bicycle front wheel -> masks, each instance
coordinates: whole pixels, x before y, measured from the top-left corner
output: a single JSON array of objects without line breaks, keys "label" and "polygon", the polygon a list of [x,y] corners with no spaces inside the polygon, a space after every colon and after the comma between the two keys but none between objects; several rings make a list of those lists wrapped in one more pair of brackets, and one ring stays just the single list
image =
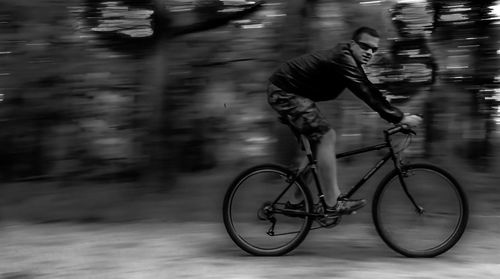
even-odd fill
[{"label": "bicycle front wheel", "polygon": [[372,208],[372,216],[378,233],[387,245],[399,253],[408,257],[434,257],[447,251],[457,243],[465,230],[468,218],[468,205],[466,197],[458,182],[448,173],[440,168],[429,164],[413,164],[402,167],[403,174],[401,178],[395,169],[382,180],[375,193]]},{"label": "bicycle front wheel", "polygon": [[[242,249],[251,254],[259,256],[277,256],[285,254],[296,248],[304,239],[311,228],[312,218],[306,214],[312,211],[312,201],[309,189],[299,180],[292,182],[293,172],[281,166],[268,164],[256,166],[241,173],[232,183],[226,193],[223,205],[223,218],[226,229],[232,240]],[[304,207],[300,209],[287,210],[287,202],[296,203],[304,200]]]}]

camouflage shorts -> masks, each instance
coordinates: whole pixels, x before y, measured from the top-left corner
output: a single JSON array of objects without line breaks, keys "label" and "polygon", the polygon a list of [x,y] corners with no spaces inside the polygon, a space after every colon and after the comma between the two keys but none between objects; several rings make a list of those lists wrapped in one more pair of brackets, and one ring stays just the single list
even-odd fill
[{"label": "camouflage shorts", "polygon": [[290,116],[293,125],[310,140],[315,141],[319,141],[321,137],[331,129],[329,123],[320,112],[314,101],[298,95],[286,92],[273,84],[270,84],[268,88],[268,101],[272,108],[277,111],[281,115]]}]

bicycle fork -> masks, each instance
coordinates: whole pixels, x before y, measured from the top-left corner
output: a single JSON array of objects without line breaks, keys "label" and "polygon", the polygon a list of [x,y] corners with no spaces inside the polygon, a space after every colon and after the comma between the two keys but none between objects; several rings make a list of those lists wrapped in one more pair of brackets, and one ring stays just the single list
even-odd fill
[{"label": "bicycle fork", "polygon": [[406,183],[404,179],[404,177],[408,177],[409,175],[407,171],[406,170],[402,170],[402,168],[398,168],[398,178],[402,188],[404,192],[415,208],[415,211],[419,214],[423,214],[424,212],[424,208],[421,206],[419,206],[409,191]]},{"label": "bicycle fork", "polygon": [[398,159],[395,152],[388,134],[385,135],[386,138],[386,142],[387,146],[388,147],[390,152],[389,155],[393,161],[394,162],[394,166],[398,173],[398,178],[402,188],[404,192],[415,208],[415,210],[418,214],[422,214],[424,210],[423,211],[423,207],[419,206],[409,191],[406,183],[404,179],[404,177],[408,177],[408,171],[404,169],[404,165],[400,160],[398,164]]}]

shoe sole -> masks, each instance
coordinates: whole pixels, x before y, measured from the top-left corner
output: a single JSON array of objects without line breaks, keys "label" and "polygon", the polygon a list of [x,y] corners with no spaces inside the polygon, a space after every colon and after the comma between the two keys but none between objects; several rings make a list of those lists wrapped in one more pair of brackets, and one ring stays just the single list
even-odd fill
[{"label": "shoe sole", "polygon": [[356,214],[359,209],[363,208],[366,204],[367,203],[360,205],[356,207],[349,209],[349,211],[341,212],[337,212],[333,214],[340,215],[349,215]]}]

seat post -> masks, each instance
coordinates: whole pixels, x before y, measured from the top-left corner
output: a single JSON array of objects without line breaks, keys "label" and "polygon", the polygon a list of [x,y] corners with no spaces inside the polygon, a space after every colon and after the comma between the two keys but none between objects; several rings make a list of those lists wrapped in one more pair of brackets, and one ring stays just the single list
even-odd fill
[{"label": "seat post", "polygon": [[310,163],[315,167],[316,161],[314,157],[314,154],[312,149],[311,144],[309,140],[305,135],[301,134],[300,135],[300,141],[303,148]]},{"label": "seat post", "polygon": [[313,167],[316,163],[311,145],[309,139],[298,130],[293,124],[289,116],[284,115],[280,115],[278,118],[280,122],[288,126],[296,137],[297,140],[302,149],[306,152],[306,155],[310,163]]}]

